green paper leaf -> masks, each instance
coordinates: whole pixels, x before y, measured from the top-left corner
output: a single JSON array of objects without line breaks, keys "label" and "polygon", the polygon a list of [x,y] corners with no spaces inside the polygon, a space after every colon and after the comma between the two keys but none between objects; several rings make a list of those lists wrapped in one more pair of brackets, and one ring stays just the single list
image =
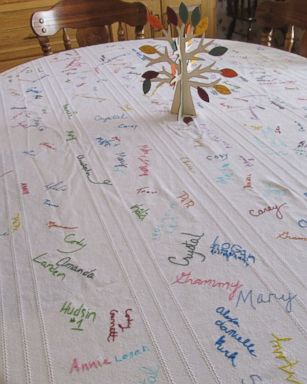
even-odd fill
[{"label": "green paper leaf", "polygon": [[189,14],[188,10],[185,4],[182,2],[179,7],[179,15],[183,23],[186,24],[188,20]]},{"label": "green paper leaf", "polygon": [[151,83],[150,79],[146,79],[145,81],[144,79],[143,86],[143,90],[144,94],[146,94],[150,91],[151,87]]},{"label": "green paper leaf", "polygon": [[210,55],[215,56],[222,56],[226,51],[227,53],[228,48],[220,46],[218,46],[214,48],[208,52]]},{"label": "green paper leaf", "polygon": [[168,22],[176,26],[178,25],[178,18],[176,13],[172,8],[168,7],[167,8],[167,16]]},{"label": "green paper leaf", "polygon": [[174,39],[171,43],[170,43],[173,50],[174,53],[178,48],[176,43]]},{"label": "green paper leaf", "polygon": [[196,27],[199,22],[200,22],[201,18],[200,8],[198,7],[197,7],[192,11],[191,18],[191,22],[194,28],[195,27]]},{"label": "green paper leaf", "polygon": [[151,79],[156,78],[159,74],[159,72],[153,71],[145,71],[147,72],[143,73],[142,77],[145,79]]},{"label": "green paper leaf", "polygon": [[203,101],[208,102],[209,102],[209,97],[207,93],[203,88],[197,87],[197,91],[199,96]]}]

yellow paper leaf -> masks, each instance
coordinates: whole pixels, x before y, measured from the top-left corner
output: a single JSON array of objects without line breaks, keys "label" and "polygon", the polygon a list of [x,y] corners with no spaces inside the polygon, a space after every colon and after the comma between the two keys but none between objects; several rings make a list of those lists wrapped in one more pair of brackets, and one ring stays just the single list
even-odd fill
[{"label": "yellow paper leaf", "polygon": [[197,25],[195,29],[194,34],[197,36],[203,35],[207,30],[208,26],[208,17],[203,17]]},{"label": "yellow paper leaf", "polygon": [[231,93],[230,89],[223,85],[218,84],[213,87],[218,93],[225,95],[227,95],[231,94]]},{"label": "yellow paper leaf", "polygon": [[157,51],[155,47],[148,45],[144,45],[139,48],[143,53],[148,54],[153,54],[157,53]]}]

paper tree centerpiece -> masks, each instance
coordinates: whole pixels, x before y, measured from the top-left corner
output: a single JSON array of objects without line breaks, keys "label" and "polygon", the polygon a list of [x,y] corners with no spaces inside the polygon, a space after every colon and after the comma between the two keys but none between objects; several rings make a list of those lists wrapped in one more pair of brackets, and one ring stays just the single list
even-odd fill
[{"label": "paper tree centerpiece", "polygon": [[[159,63],[165,63],[169,64],[169,71],[163,66],[161,71],[147,71],[141,76],[144,78],[143,87],[143,91],[145,94],[150,91],[152,83],[157,83],[156,90],[165,83],[175,87],[175,92],[171,112],[178,115],[178,119],[188,116],[196,116],[195,108],[193,102],[191,92],[191,87],[197,88],[198,96],[203,100],[209,103],[209,95],[204,88],[213,88],[220,94],[226,95],[231,93],[230,89],[220,83],[220,78],[209,83],[209,78],[204,74],[216,73],[229,78],[237,76],[237,73],[233,70],[228,68],[218,69],[214,69],[215,62],[206,66],[198,65],[194,68],[189,70],[191,62],[204,61],[204,59],[198,55],[201,53],[207,53],[212,56],[222,56],[228,49],[219,45],[209,50],[208,48],[214,40],[207,42],[204,41],[206,29],[208,25],[208,21],[207,17],[201,18],[200,8],[196,7],[190,14],[185,4],[181,3],[179,7],[179,16],[172,8],[167,7],[168,30],[166,31],[158,18],[152,15],[148,14],[148,22],[153,28],[162,32],[163,36],[161,40],[169,41],[172,51],[170,55],[166,46],[162,52],[157,47],[149,45],[140,46],[140,50],[147,55],[155,55],[154,59],[146,55],[145,57],[149,62],[146,67]],[[176,29],[178,36],[175,40],[171,36],[171,25]],[[192,49],[192,38],[200,37],[199,41],[196,47]]]}]

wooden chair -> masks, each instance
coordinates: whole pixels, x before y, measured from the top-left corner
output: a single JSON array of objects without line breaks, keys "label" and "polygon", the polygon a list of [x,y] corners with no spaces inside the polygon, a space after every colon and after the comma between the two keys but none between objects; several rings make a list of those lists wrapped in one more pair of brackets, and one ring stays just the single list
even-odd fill
[{"label": "wooden chair", "polygon": [[244,35],[247,41],[249,41],[252,30],[253,23],[256,21],[255,16],[257,5],[257,0],[227,0],[227,16],[231,17],[232,19],[228,28],[226,39],[232,39],[232,36],[235,31],[237,20],[242,21],[247,23],[247,29]]},{"label": "wooden chair", "polygon": [[261,44],[263,45],[272,46],[272,38],[274,29],[281,28],[288,26],[288,31],[286,35],[283,48],[291,53],[294,42],[294,26],[304,30],[303,36],[302,36],[298,52],[302,56],[307,57],[307,8],[306,0],[287,0],[285,1],[265,1],[259,4],[257,8],[256,15],[257,24],[261,29]]},{"label": "wooden chair", "polygon": [[92,45],[109,41],[113,41],[112,24],[118,22],[118,41],[125,40],[125,33],[122,22],[135,27],[135,38],[139,39],[144,37],[143,29],[147,21],[147,9],[144,4],[139,2],[129,3],[119,0],[62,0],[49,10],[43,11],[38,11],[32,14],[31,19],[31,28],[38,39],[44,55],[50,55],[52,52],[49,37],[55,35],[59,30],[63,29],[63,40],[65,49],[71,49],[71,42],[67,32],[67,28],[77,29],[76,37],[79,46]]}]

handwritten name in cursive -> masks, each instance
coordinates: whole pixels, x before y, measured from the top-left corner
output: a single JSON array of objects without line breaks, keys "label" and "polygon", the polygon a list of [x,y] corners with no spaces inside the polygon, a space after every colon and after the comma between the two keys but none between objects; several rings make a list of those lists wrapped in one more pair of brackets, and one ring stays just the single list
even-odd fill
[{"label": "handwritten name in cursive", "polygon": [[[252,374],[250,375],[249,376],[250,381],[251,379],[251,384],[256,384],[260,382],[263,382],[262,378],[258,375],[256,374]],[[241,384],[246,384],[244,379],[241,379]],[[257,378],[257,382],[256,380]]]},{"label": "handwritten name in cursive", "polygon": [[136,204],[130,207],[130,208],[135,215],[142,221],[143,221],[148,214],[149,209],[142,208],[143,204]]},{"label": "handwritten name in cursive", "polygon": [[78,155],[77,158],[83,170],[86,174],[87,178],[90,182],[94,184],[98,184],[103,185],[101,184],[108,185],[112,185],[111,181],[108,179],[106,179],[102,182],[97,182],[92,180],[92,169],[90,169],[85,161],[84,162],[85,156],[83,155]]},{"label": "handwritten name in cursive", "polygon": [[180,199],[181,203],[183,203],[183,205],[187,208],[191,207],[195,205],[194,201],[192,200],[187,192],[183,191],[182,190],[182,194],[176,197],[179,199]]},{"label": "handwritten name in cursive", "polygon": [[262,293],[254,294],[253,290],[249,290],[246,294],[243,290],[241,290],[237,298],[236,307],[238,307],[241,302],[242,301],[245,305],[246,301],[250,306],[252,308],[256,311],[256,306],[254,305],[266,304],[270,304],[273,298],[274,300],[285,303],[285,311],[289,313],[292,312],[292,304],[293,300],[298,296],[296,295],[291,295],[290,291],[286,296],[285,294],[279,295],[278,294],[269,292],[270,293]]},{"label": "handwritten name in cursive", "polygon": [[29,188],[27,183],[21,183],[22,194],[29,194],[30,192],[29,193]]},{"label": "handwritten name in cursive", "polygon": [[276,238],[278,239],[282,239],[286,240],[284,239],[293,240],[298,240],[307,241],[307,237],[301,236],[297,236],[289,235],[289,232],[285,231],[287,232],[283,232],[279,234]]},{"label": "handwritten name in cursive", "polygon": [[216,313],[220,314],[225,320],[224,321],[218,320],[215,323],[219,328],[222,331],[227,335],[232,337],[234,339],[240,344],[242,344],[253,357],[257,357],[256,355],[255,348],[255,344],[253,344],[249,338],[245,338],[239,335],[238,330],[233,328],[229,329],[228,327],[230,323],[239,328],[239,319],[235,317],[231,317],[230,315],[230,311],[223,307],[219,307],[216,309]]},{"label": "handwritten name in cursive", "polygon": [[138,157],[138,160],[140,160],[141,164],[138,169],[142,172],[138,175],[141,176],[148,176],[149,174],[149,166],[150,162],[148,157],[149,153],[152,149],[146,144],[139,146],[139,147],[142,154]]},{"label": "handwritten name in cursive", "polygon": [[142,371],[146,376],[147,377],[138,383],[140,384],[155,384],[157,381],[160,368],[152,368],[142,367]]},{"label": "handwritten name in cursive", "polygon": [[244,286],[239,282],[241,281],[234,282],[230,282],[228,281],[224,282],[213,279],[206,279],[192,278],[191,276],[192,272],[182,272],[181,275],[177,275],[175,281],[171,283],[171,285],[176,284],[186,284],[197,285],[208,286],[212,288],[216,288],[225,289],[226,291],[230,291],[229,295],[228,296],[228,300],[231,301],[235,296],[238,290]]},{"label": "handwritten name in cursive", "polygon": [[44,253],[34,258],[33,259],[34,262],[39,264],[44,268],[48,269],[48,270],[52,275],[56,277],[61,277],[63,281],[65,277],[65,273],[59,272],[57,268],[51,263],[45,260],[40,259],[44,256],[48,255],[48,253]]},{"label": "handwritten name in cursive", "polygon": [[232,352],[232,353],[228,350],[223,348],[223,346],[225,343],[225,337],[223,334],[215,343],[215,345],[218,351],[224,354],[225,357],[229,360],[230,360],[233,367],[236,367],[236,359],[238,355],[238,352]]},{"label": "handwritten name in cursive", "polygon": [[[113,343],[118,336],[118,333],[116,329],[116,315],[118,314],[118,310],[111,310],[110,313],[110,321],[109,334],[107,340],[109,343],[111,340]],[[123,325],[119,323],[117,325],[121,330],[123,332],[127,329],[131,328],[131,323],[135,320],[131,318],[130,312],[133,310],[130,308],[126,310],[125,311],[126,324],[124,325]]]},{"label": "handwritten name in cursive", "polygon": [[254,209],[249,210],[249,214],[253,216],[257,217],[264,214],[266,212],[271,212],[275,211],[275,214],[278,219],[281,220],[283,219],[283,215],[281,211],[281,208],[287,204],[285,203],[284,203],[280,205],[269,206],[262,209],[258,209],[256,213]]},{"label": "handwritten name in cursive", "polygon": [[63,253],[73,253],[78,251],[84,248],[87,244],[85,243],[85,239],[78,240],[72,239],[76,236],[75,235],[74,233],[69,233],[71,234],[67,234],[64,238],[64,242],[68,244],[77,245],[79,246],[79,248],[69,251],[64,251],[57,249],[58,252]]},{"label": "handwritten name in cursive", "polygon": [[93,368],[97,369],[102,367],[105,365],[109,365],[113,363],[107,358],[105,358],[102,360],[101,361],[97,359],[95,360],[88,361],[85,363],[79,364],[77,358],[74,358],[69,372],[71,374],[74,372],[80,373],[80,371],[83,372],[87,372],[91,370]]},{"label": "handwritten name in cursive", "polygon": [[302,381],[298,381],[295,377],[296,374],[293,368],[297,365],[298,361],[297,360],[293,361],[289,360],[289,359],[284,352],[282,343],[287,342],[292,340],[293,339],[289,337],[283,338],[281,338],[272,333],[273,339],[271,342],[273,345],[273,353],[277,360],[282,361],[282,365],[277,368],[287,374],[287,376],[286,380],[292,383],[297,384],[303,384],[303,382]]},{"label": "handwritten name in cursive", "polygon": [[71,317],[69,322],[73,324],[73,328],[70,329],[72,330],[83,331],[83,329],[81,328],[83,321],[89,319],[92,315],[92,321],[94,322],[96,318],[96,312],[92,311],[88,310],[90,309],[85,308],[83,304],[81,304],[81,306],[77,308],[72,307],[72,303],[70,301],[69,303],[65,302],[62,307],[60,311],[60,313],[62,312],[67,315]]},{"label": "handwritten name in cursive", "polygon": [[252,175],[250,174],[246,177],[245,182],[245,183],[243,187],[245,189],[250,189],[254,188],[252,186],[252,181],[251,177]]},{"label": "handwritten name in cursive", "polygon": [[168,260],[172,263],[178,265],[184,266],[188,266],[190,262],[190,261],[194,256],[194,254],[198,255],[202,258],[201,262],[205,261],[206,257],[205,255],[201,253],[196,251],[197,245],[198,247],[199,242],[204,235],[204,233],[200,235],[196,235],[188,233],[182,233],[180,234],[192,237],[182,243],[187,249],[187,256],[182,259],[186,261],[184,263],[175,261],[172,261],[175,259],[176,261],[176,257],[168,257]]},{"label": "handwritten name in cursive", "polygon": [[85,270],[77,265],[75,265],[72,263],[70,263],[71,259],[71,257],[65,257],[56,262],[57,267],[58,266],[62,266],[80,274],[88,278],[94,279],[95,275],[94,271],[96,271],[96,269],[93,269],[89,271]]},{"label": "handwritten name in cursive", "polygon": [[55,223],[57,222],[52,221],[48,221],[48,224],[47,225],[49,229],[54,227],[55,228],[60,228],[64,229],[73,230],[78,229],[78,227],[65,226],[57,224]]},{"label": "handwritten name in cursive", "polygon": [[218,237],[217,235],[213,242],[210,246],[210,250],[212,255],[216,254],[221,255],[226,258],[227,261],[229,261],[231,257],[242,262],[246,265],[244,266],[250,266],[249,261],[250,261],[255,264],[255,256],[254,256],[241,247],[240,245],[236,244],[231,244],[227,242],[220,244],[216,241],[218,241]]},{"label": "handwritten name in cursive", "polygon": [[107,121],[118,120],[126,119],[129,117],[124,113],[120,114],[115,114],[111,116],[105,117],[98,115],[97,114],[94,118],[95,121],[102,121],[104,123],[109,122]]}]

